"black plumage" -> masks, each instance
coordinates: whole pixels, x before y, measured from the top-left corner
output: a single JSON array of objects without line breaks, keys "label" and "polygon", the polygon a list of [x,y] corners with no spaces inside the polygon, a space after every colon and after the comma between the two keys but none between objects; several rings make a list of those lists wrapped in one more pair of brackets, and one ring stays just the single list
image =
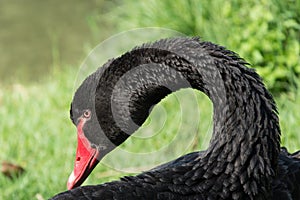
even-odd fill
[{"label": "black plumage", "polygon": [[246,67],[246,62],[233,52],[209,42],[202,42],[197,38],[176,38],[161,40],[151,44],[145,44],[132,50],[119,57],[108,62],[85,80],[76,92],[71,107],[71,117],[75,126],[85,110],[91,110],[91,119],[87,121],[83,128],[85,136],[90,142],[92,147],[98,149],[102,156],[123,142],[142,125],[154,105],[167,95],[182,88],[194,88],[206,93],[213,103],[213,120],[214,124],[213,133],[208,149],[200,152],[194,152],[135,176],[124,177],[120,180],[99,185],[79,187],[57,195],[52,199],[204,199],[256,199],[300,199],[300,151],[290,155],[285,148],[280,148],[280,130],[275,102],[254,70]]}]

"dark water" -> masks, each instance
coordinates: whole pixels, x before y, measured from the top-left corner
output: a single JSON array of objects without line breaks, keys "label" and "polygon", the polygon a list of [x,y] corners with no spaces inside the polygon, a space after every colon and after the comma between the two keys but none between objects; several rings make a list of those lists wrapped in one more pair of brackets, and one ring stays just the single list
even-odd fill
[{"label": "dark water", "polygon": [[105,5],[104,0],[91,0],[87,1],[79,0],[9,0],[0,0],[0,82],[5,83],[34,81],[39,80],[49,73],[53,67],[73,66],[77,67],[91,48],[104,38],[108,31],[108,27],[101,24],[97,24],[97,29],[101,34],[95,33],[95,29],[96,17],[107,11]]}]

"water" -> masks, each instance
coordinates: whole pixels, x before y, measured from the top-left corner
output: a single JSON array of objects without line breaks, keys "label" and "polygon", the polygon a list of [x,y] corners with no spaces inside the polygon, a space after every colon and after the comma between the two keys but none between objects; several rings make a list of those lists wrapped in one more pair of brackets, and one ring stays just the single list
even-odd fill
[{"label": "water", "polygon": [[[104,0],[98,0],[87,1],[77,0],[49,0],[45,1],[35,0],[28,0],[24,1],[16,0],[0,0],[0,82],[5,83],[37,81],[41,79],[51,71],[53,67],[61,67],[65,66],[78,67],[87,53],[87,45],[93,46],[96,45],[97,41],[102,39],[103,35],[97,35],[93,34],[92,28],[89,24],[95,15],[104,12]],[[107,31],[107,27],[103,26],[102,29]]]}]

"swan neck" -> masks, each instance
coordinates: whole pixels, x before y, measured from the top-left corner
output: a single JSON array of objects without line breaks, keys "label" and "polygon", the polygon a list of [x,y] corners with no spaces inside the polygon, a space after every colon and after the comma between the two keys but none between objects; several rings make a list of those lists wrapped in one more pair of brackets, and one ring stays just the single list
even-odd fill
[{"label": "swan neck", "polygon": [[276,111],[275,103],[263,84],[259,76],[252,70],[244,66],[245,62],[232,52],[211,43],[201,43],[197,40],[179,40],[169,40],[161,41],[153,44],[145,45],[125,54],[103,67],[96,93],[96,104],[98,120],[106,135],[116,144],[120,144],[128,137],[139,128],[148,116],[151,108],[167,95],[182,88],[193,88],[203,92],[213,101],[214,112],[213,116],[214,124],[213,135],[207,152],[212,158],[218,155],[230,159],[237,159],[243,155],[247,156],[247,152],[254,152],[270,158],[270,164],[276,164],[279,148],[279,139],[280,133]]}]

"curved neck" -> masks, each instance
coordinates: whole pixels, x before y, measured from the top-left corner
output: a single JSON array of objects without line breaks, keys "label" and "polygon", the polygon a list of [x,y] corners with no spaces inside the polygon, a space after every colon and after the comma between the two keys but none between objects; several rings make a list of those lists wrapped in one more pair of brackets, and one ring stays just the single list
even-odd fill
[{"label": "curved neck", "polygon": [[105,133],[114,144],[120,144],[136,130],[146,119],[152,106],[170,93],[180,89],[189,87],[197,89],[205,93],[213,101],[214,112],[213,116],[214,124],[213,135],[205,156],[202,160],[208,165],[214,165],[218,159],[226,163],[235,161],[240,169],[247,164],[259,164],[258,160],[253,162],[251,155],[257,155],[261,158],[270,158],[264,165],[261,173],[272,175],[272,168],[277,167],[277,158],[279,150],[280,133],[275,104],[271,96],[266,89],[258,75],[252,70],[244,66],[245,62],[232,52],[213,44],[205,42],[200,42],[196,39],[175,39],[173,40],[164,40],[151,44],[144,45],[112,61],[104,66],[96,92],[96,104],[98,120]]}]

